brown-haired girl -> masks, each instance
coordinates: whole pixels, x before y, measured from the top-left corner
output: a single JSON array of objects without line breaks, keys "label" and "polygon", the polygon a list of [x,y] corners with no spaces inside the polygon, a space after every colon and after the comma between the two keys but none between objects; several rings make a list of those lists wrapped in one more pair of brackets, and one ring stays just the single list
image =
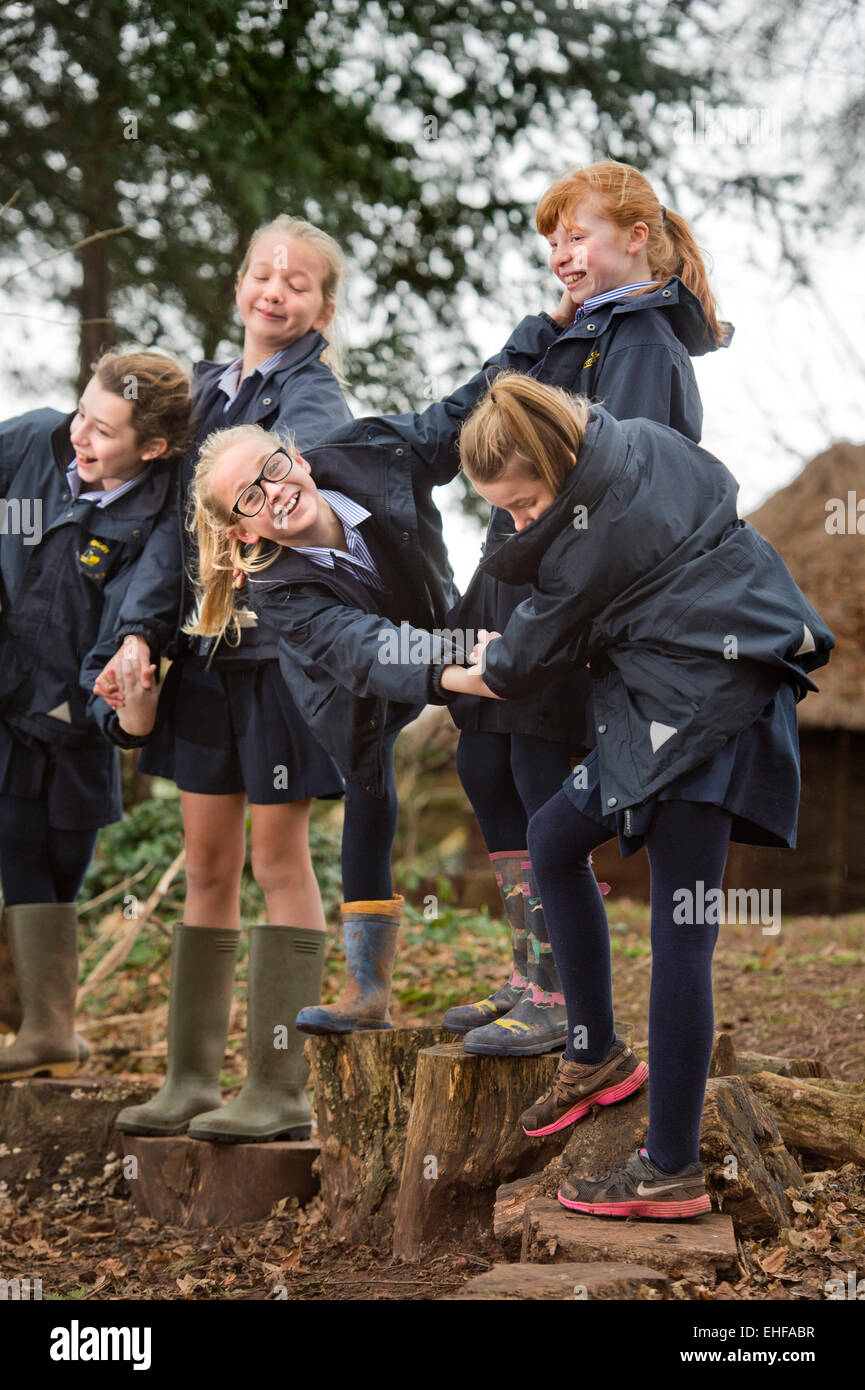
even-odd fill
[{"label": "brown-haired girl", "polygon": [[835,640],[771,546],[737,514],[737,482],[721,462],[670,428],[642,419],[619,422],[606,410],[522,376],[500,377],[461,432],[462,467],[482,497],[511,515],[517,532],[481,565],[500,579],[531,586],[502,633],[480,634],[475,671],[452,665],[441,674],[442,689],[509,699],[590,663],[597,744],[586,760],[529,822],[528,843],[566,1001],[569,1038],[552,1085],[520,1118],[526,1134],[544,1136],[568,1127],[593,1107],[620,1101],[643,1083],[647,1069],[617,1037],[613,1017],[608,923],[589,862],[591,851],[617,836],[623,857],[646,845],[650,861],[652,970],[649,1021],[649,1126],[645,1145],[613,1171],[602,1175],[570,1174],[558,1197],[571,1210],[612,1216],[684,1217],[710,1210],[699,1154],[700,1121],[713,1040],[712,957],[721,916],[721,886],[729,841],[795,847],[800,781],[796,702],[817,688],[808,674],[826,662]]},{"label": "brown-haired girl", "polygon": [[73,1030],[78,968],[76,899],[100,827],[120,819],[122,812],[118,752],[101,734],[90,692],[93,677],[113,649],[118,612],[149,537],[172,522],[176,504],[177,464],[189,439],[190,387],[186,374],[172,358],[150,351],[117,351],[101,357],[75,411],[69,417],[49,409],[37,410],[0,424],[0,492],[3,510],[0,543],[0,869],[11,958],[0,970],[0,1026],[18,1031],[16,1042],[0,1053],[0,1078],[72,1074],[88,1051]]},{"label": "brown-haired girl", "polygon": [[[530,375],[598,402],[619,419],[641,416],[672,427],[688,438],[699,442],[703,414],[690,356],[705,354],[726,341],[726,327],[719,323],[703,260],[685,219],[662,205],[648,180],[633,167],[610,160],[568,171],[553,183],[537,205],[536,228],[549,242],[550,266],[570,297],[574,315]],[[570,768],[570,756],[583,753],[594,742],[585,672],[574,669],[562,680],[537,693],[503,704],[458,700],[450,708],[461,733],[456,766],[480,823],[512,927],[513,969],[507,983],[480,1002],[448,1011],[445,1026],[464,1033],[467,1051],[514,1054],[544,1052],[564,1045],[565,1009],[525,843],[528,819],[557,789]],[[501,630],[528,591],[480,571],[449,620],[461,626]],[[513,523],[504,510],[493,507],[484,552],[489,557],[513,532]]]}]

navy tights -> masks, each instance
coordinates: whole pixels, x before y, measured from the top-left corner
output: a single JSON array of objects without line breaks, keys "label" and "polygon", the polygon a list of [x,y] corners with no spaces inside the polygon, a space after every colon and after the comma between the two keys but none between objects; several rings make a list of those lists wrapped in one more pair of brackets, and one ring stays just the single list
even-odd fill
[{"label": "navy tights", "polygon": [[48,824],[47,808],[42,802],[4,795],[0,797],[0,880],[6,906],[28,903],[74,902],[93,854],[97,836],[96,830],[75,831],[56,829]]},{"label": "navy tights", "polygon": [[[731,815],[710,804],[671,801],[658,802],[645,840],[651,868],[651,932],[652,966],[649,1025],[649,1081],[650,1121],[646,1146],[653,1162],[670,1173],[698,1160],[701,1117],[713,1041],[712,958],[718,932],[717,925],[678,925],[673,918],[676,890],[691,889],[702,879],[705,893],[721,885],[730,837]],[[569,1031],[566,1059],[592,1064],[602,1062],[614,1039],[609,932],[603,901],[587,856],[611,837],[607,829],[578,812],[562,790],[531,818],[527,841],[542,900],[545,919],[566,1001]]]},{"label": "navy tights", "polygon": [[391,856],[398,815],[398,802],[393,769],[393,751],[395,736],[386,741],[384,748],[385,776],[385,796],[377,797],[368,792],[360,781],[347,777],[345,785],[345,812],[342,843],[341,861],[344,901],[349,902],[363,900],[384,900],[392,898]]},{"label": "navy tights", "polygon": [[571,767],[566,744],[543,739],[534,735],[478,732],[461,734],[456,757],[458,775],[475,813],[489,853],[526,849],[528,819],[558,792]]}]

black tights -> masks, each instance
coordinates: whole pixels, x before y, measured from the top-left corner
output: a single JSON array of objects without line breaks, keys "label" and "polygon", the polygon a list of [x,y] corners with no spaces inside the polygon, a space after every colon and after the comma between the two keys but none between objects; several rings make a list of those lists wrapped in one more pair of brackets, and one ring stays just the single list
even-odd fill
[{"label": "black tights", "polygon": [[0,880],[6,906],[28,903],[72,902],[76,899],[95,847],[97,830],[74,831],[57,829],[48,824],[47,808],[43,802],[0,794]]},{"label": "black tights", "polygon": [[[728,812],[709,804],[670,801],[657,803],[645,840],[651,868],[651,931],[652,965],[649,1025],[649,1076],[650,1122],[646,1145],[653,1162],[670,1173],[698,1160],[701,1117],[713,1041],[712,957],[718,933],[717,925],[681,924],[675,919],[684,915],[682,889],[696,896],[721,886],[732,820]],[[532,818],[528,834],[529,849],[543,905],[544,916],[567,1003],[569,1037],[565,1058],[589,1064],[602,1062],[614,1039],[609,932],[601,894],[588,860],[590,852],[612,838],[606,829],[578,812],[564,792],[560,792]]]},{"label": "black tights", "polygon": [[360,781],[347,777],[345,785],[345,814],[342,842],[341,861],[344,901],[349,902],[363,900],[386,900],[392,897],[391,855],[399,808],[393,769],[393,746],[395,738],[385,744],[385,796],[377,797],[368,792]]},{"label": "black tights", "polygon": [[524,734],[462,732],[456,758],[458,776],[475,812],[489,853],[526,849],[528,820],[547,801],[559,791],[571,768],[567,745]]}]

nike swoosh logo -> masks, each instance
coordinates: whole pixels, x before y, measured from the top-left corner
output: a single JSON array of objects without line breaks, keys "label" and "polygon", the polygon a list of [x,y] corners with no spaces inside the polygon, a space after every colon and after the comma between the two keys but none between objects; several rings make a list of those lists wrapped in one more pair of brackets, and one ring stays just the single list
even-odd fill
[{"label": "nike swoosh logo", "polygon": [[654,1184],[650,1187],[646,1188],[642,1181],[637,1186],[637,1194],[642,1197],[648,1197],[660,1193],[673,1190],[678,1187],[686,1185],[685,1181],[681,1180],[673,1183],[660,1186]]}]

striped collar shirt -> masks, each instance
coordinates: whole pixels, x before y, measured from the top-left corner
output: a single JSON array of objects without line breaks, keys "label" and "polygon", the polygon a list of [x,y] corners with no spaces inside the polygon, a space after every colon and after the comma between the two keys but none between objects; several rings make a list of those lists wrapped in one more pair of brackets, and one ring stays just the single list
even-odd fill
[{"label": "striped collar shirt", "polygon": [[[217,387],[227,396],[224,409],[226,412],[238,393],[241,383],[242,357],[238,357],[225,368],[217,382]],[[248,373],[250,377],[257,374],[263,378],[272,370],[280,366],[283,355],[289,348],[278,350]]]},{"label": "striped collar shirt", "polygon": [[654,281],[636,282],[610,290],[588,298],[579,308],[570,327],[574,327],[594,309],[608,303],[638,291],[652,287],[660,282]]},{"label": "striped collar shirt", "polygon": [[342,522],[346,538],[347,550],[313,546],[309,547],[291,547],[299,554],[305,554],[315,563],[334,570],[336,557],[368,571],[372,578],[364,577],[364,582],[383,592],[385,587],[382,583],[371,554],[356,527],[372,514],[362,506],[339,492],[319,488],[319,495],[325,499]]},{"label": "striped collar shirt", "polygon": [[66,472],[67,483],[73,500],[93,501],[101,509],[105,509],[139,484],[145,473],[149,471],[149,467],[134,477],[121,484],[117,488],[107,491],[101,488],[97,490],[83,491],[84,484],[78,472],[76,463],[73,459]]}]

